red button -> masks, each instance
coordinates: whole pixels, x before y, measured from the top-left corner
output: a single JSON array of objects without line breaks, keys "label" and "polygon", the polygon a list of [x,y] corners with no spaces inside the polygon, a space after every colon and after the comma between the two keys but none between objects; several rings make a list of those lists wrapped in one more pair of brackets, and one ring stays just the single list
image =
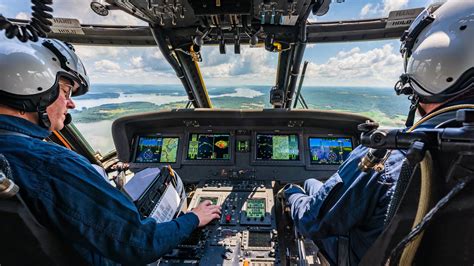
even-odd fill
[{"label": "red button", "polygon": [[229,223],[231,220],[231,216],[232,215],[228,214],[225,216],[226,223]]}]

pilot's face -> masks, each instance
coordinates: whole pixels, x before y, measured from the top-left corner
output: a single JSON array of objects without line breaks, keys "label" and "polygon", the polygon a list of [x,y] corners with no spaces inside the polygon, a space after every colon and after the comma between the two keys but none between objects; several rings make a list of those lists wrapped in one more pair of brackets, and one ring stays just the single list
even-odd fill
[{"label": "pilot's face", "polygon": [[75,109],[75,104],[71,97],[72,92],[78,87],[76,83],[72,83],[68,79],[60,78],[59,83],[59,90],[60,92],[58,98],[52,104],[47,107],[47,113],[51,124],[50,131],[61,130],[64,126],[64,122],[68,109]]}]

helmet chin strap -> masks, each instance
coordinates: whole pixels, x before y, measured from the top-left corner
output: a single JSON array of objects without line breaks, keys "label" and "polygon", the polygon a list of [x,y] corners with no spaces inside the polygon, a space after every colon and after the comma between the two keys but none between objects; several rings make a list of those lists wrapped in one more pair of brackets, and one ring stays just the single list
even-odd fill
[{"label": "helmet chin strap", "polygon": [[416,111],[419,105],[419,97],[415,94],[413,94],[410,96],[411,104],[410,108],[405,125],[406,127],[410,127],[413,126],[415,117]]},{"label": "helmet chin strap", "polygon": [[[47,129],[50,129],[51,125],[48,115],[46,112],[47,111],[38,111],[39,123],[39,125]],[[72,117],[68,112],[65,117],[65,119],[63,123],[64,125],[65,126],[71,123],[72,121]]]},{"label": "helmet chin strap", "polygon": [[47,113],[46,110],[38,110],[39,125],[49,130],[51,126],[51,122],[50,121]]}]

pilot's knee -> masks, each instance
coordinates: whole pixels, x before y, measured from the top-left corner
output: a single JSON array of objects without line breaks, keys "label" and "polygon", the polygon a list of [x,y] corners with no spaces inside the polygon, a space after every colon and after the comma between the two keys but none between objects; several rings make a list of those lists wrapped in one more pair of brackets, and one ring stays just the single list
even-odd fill
[{"label": "pilot's knee", "polygon": [[308,195],[314,195],[323,185],[324,184],[320,181],[313,178],[309,178],[311,179],[307,179],[304,183],[304,189]]}]

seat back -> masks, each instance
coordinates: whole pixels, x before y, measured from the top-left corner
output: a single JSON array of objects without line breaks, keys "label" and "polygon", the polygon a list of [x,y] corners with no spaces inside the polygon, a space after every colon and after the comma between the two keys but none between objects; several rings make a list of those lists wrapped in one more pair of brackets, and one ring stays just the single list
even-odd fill
[{"label": "seat back", "polygon": [[[73,250],[71,246],[66,244],[52,233],[41,225],[32,214],[18,193],[10,193],[6,198],[4,193],[0,200],[0,265],[85,265],[83,259]],[[0,153],[0,176],[8,178],[11,183],[11,171],[8,162],[4,156]]]},{"label": "seat back", "polygon": [[[424,231],[419,245],[416,249],[412,263],[416,265],[471,265],[474,260],[474,240],[474,230],[470,225],[474,223],[474,181],[467,184],[463,190],[444,207],[438,211]],[[420,173],[415,171],[410,179],[406,192],[402,195],[396,195],[395,200],[399,206],[388,222],[387,226],[362,259],[360,265],[384,265],[391,252],[402,239],[407,236],[411,229],[416,215],[418,204],[420,200],[421,177]],[[448,194],[458,181],[455,179],[447,180],[448,170],[457,157],[452,154],[436,151],[433,155],[433,174],[430,179],[431,203],[430,208]],[[474,154],[465,154],[464,165],[471,166],[463,169],[465,173],[460,173],[456,176],[462,177],[474,173],[474,167],[472,163],[474,159]],[[398,262],[391,262],[390,265],[398,265]]]}]

